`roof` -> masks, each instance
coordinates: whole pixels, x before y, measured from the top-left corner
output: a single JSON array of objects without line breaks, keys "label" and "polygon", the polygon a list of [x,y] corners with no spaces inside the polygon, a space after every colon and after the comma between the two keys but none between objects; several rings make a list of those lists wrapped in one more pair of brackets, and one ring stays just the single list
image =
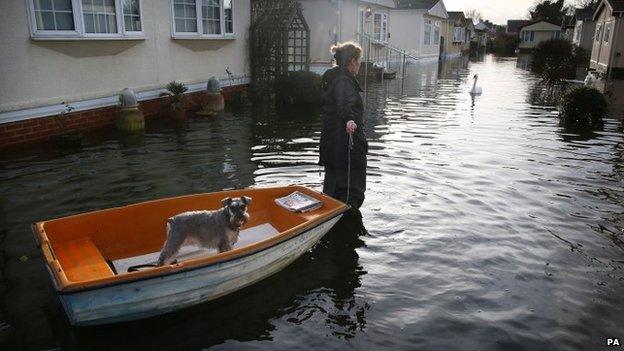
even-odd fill
[{"label": "roof", "polygon": [[508,20],[507,23],[507,32],[510,33],[517,33],[520,31],[520,27],[521,27],[530,22],[529,20]]},{"label": "roof", "polygon": [[609,4],[613,10],[613,12],[624,12],[624,0],[604,0],[609,3]]},{"label": "roof", "polygon": [[460,12],[452,11],[448,11],[449,19],[456,20],[465,21],[466,19],[466,18],[463,12],[459,11]]},{"label": "roof", "polygon": [[574,16],[577,20],[588,21],[593,19],[593,15],[595,10],[595,8],[586,8],[582,9],[576,9],[575,12]]},{"label": "roof", "polygon": [[624,13],[624,0],[602,0],[596,8],[596,10],[593,15],[593,21],[597,20],[598,16],[602,12],[603,8],[607,5],[611,8],[614,14],[619,13]]},{"label": "roof", "polygon": [[561,24],[558,24],[547,20],[541,19],[537,19],[539,20],[530,21],[519,27],[518,29],[521,30],[525,27],[533,25],[538,23],[543,22],[551,24],[555,26],[561,27]]},{"label": "roof", "polygon": [[428,10],[433,8],[437,3],[442,0],[396,0],[396,9],[426,9]]}]

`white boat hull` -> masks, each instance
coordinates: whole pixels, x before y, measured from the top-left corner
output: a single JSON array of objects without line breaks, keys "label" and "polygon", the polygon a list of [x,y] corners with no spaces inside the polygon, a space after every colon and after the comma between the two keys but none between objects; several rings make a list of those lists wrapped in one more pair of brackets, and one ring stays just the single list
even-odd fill
[{"label": "white boat hull", "polygon": [[238,290],[263,279],[283,269],[316,244],[334,225],[343,215],[339,215],[292,238],[268,248],[239,258],[173,274],[94,289],[59,295],[71,324],[80,326],[104,324],[138,319],[166,313],[215,299]]}]

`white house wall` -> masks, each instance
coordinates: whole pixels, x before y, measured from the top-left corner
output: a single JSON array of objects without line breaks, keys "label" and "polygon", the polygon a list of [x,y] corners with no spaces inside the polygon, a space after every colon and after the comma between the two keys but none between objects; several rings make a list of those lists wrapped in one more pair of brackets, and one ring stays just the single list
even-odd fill
[{"label": "white house wall", "polygon": [[171,0],[143,0],[142,23],[146,39],[142,40],[111,40],[35,41],[30,39],[27,5],[25,0],[0,1],[0,13],[6,14],[0,22],[0,60],[2,64],[0,68],[0,112],[18,110],[69,101],[77,101],[114,95],[126,87],[139,91],[158,88],[173,80],[189,83],[205,81],[212,76],[223,77],[227,66],[234,75],[248,74],[247,53],[248,28],[250,19],[250,0],[234,0],[235,40],[172,40],[171,35]]},{"label": "white house wall", "polygon": [[310,29],[310,57],[311,63],[330,63],[332,59],[329,49],[335,42],[340,40],[340,30],[345,28],[344,24],[341,29],[338,12],[340,8],[338,1],[324,0],[312,0],[310,1],[301,1],[303,15]]},{"label": "white house wall", "polygon": [[398,10],[392,12],[390,15],[390,30],[391,36],[389,41],[390,45],[403,49],[413,56],[420,57],[422,52],[421,48],[423,32],[423,20],[422,20],[425,10]]}]

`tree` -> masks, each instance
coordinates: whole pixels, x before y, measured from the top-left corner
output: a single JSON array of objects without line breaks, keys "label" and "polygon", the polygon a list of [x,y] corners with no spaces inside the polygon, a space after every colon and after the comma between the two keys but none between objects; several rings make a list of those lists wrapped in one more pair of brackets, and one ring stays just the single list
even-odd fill
[{"label": "tree", "polygon": [[576,7],[583,9],[588,8],[596,8],[599,2],[599,0],[576,0],[575,5],[576,3]]},{"label": "tree", "polygon": [[470,9],[466,11],[465,12],[465,17],[473,20],[473,22],[477,22],[478,23],[483,17],[480,11],[475,9]]},{"label": "tree", "polygon": [[536,4],[529,10],[530,16],[532,20],[544,20],[558,24],[561,24],[569,11],[568,7],[564,6],[564,0],[545,0]]}]

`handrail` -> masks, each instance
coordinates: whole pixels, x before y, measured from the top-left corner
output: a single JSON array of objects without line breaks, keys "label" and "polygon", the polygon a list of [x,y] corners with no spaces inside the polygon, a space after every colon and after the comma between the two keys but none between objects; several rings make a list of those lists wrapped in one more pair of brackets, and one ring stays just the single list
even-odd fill
[{"label": "handrail", "polygon": [[407,53],[408,52],[404,50],[393,46],[380,40],[375,38],[370,35],[365,33],[357,32],[356,35],[360,38],[358,38],[361,42],[361,38],[367,39],[373,43],[384,46],[384,47],[401,55],[403,55],[413,60],[417,60],[421,59],[417,57]]}]

